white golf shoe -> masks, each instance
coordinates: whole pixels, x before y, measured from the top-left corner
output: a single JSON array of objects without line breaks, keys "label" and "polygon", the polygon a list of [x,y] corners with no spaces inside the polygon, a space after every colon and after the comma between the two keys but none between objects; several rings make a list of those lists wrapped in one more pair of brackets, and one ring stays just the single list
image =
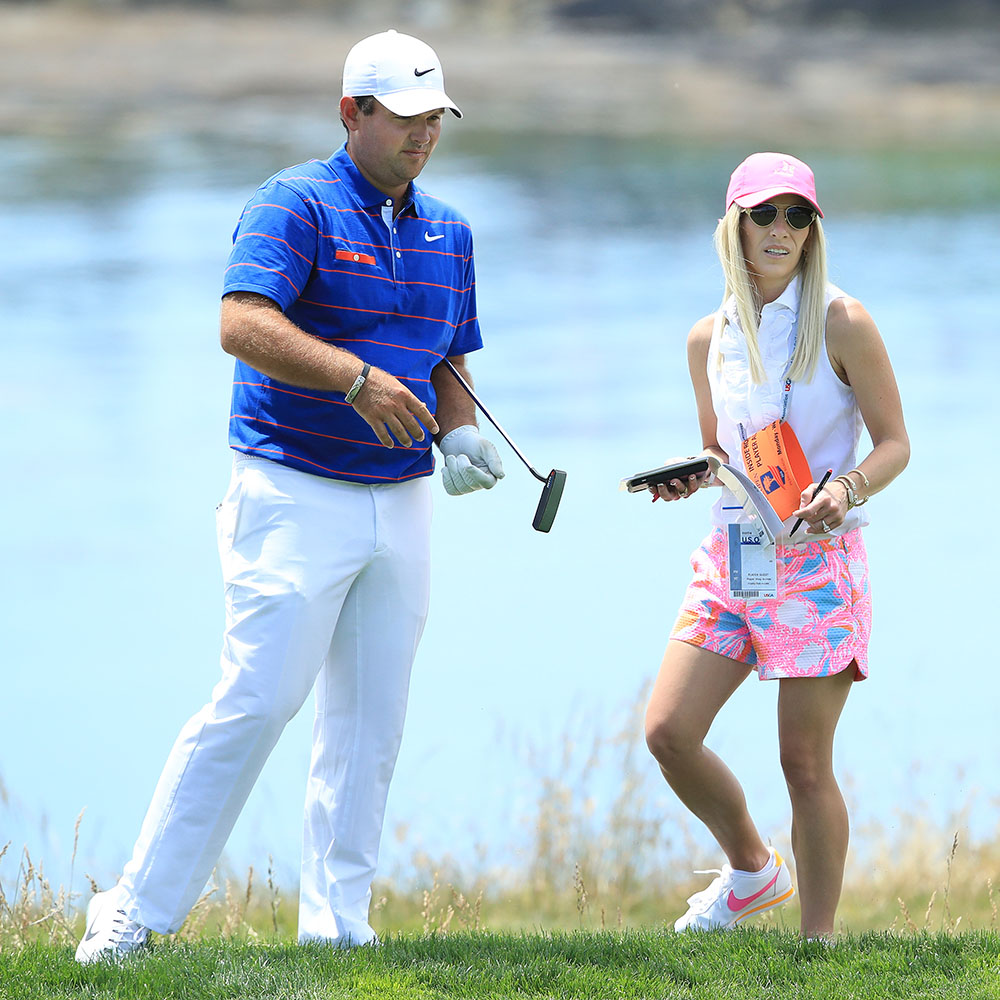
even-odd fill
[{"label": "white golf shoe", "polygon": [[87,964],[104,959],[119,959],[147,944],[148,929],[128,917],[124,907],[125,900],[121,890],[116,887],[111,890],[94,895],[87,908],[87,924],[85,933],[76,951],[75,958],[78,963]]},{"label": "white golf shoe", "polygon": [[735,927],[751,916],[787,902],[794,894],[790,873],[782,858],[771,848],[771,859],[759,873],[736,872],[727,863],[722,870],[710,870],[718,875],[707,888],[688,898],[689,910],[673,924],[675,931],[726,929]]}]

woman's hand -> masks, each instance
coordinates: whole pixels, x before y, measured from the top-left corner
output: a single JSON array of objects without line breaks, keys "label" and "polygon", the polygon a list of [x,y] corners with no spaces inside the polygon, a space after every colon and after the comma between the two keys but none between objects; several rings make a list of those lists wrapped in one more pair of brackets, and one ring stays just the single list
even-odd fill
[{"label": "woman's hand", "polygon": [[653,502],[660,498],[669,501],[688,498],[708,481],[712,475],[710,469],[705,472],[690,476],[685,479],[673,479],[668,483],[650,487]]},{"label": "woman's hand", "polygon": [[809,525],[806,533],[815,534],[824,534],[842,525],[849,509],[846,489],[842,483],[835,480],[823,486],[814,500],[810,499],[817,488],[818,483],[813,483],[801,492],[800,509],[793,511],[793,516],[800,518]]}]

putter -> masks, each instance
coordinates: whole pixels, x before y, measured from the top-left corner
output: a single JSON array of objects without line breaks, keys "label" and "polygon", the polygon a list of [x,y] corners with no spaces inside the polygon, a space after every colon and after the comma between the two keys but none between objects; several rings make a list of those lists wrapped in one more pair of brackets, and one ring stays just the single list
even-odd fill
[{"label": "putter", "polygon": [[566,480],[566,472],[555,469],[551,470],[547,477],[537,471],[490,413],[475,392],[448,358],[444,356],[443,360],[460,385],[471,398],[479,409],[497,430],[534,477],[545,484],[532,522],[533,529],[542,532],[549,532],[556,515]]}]

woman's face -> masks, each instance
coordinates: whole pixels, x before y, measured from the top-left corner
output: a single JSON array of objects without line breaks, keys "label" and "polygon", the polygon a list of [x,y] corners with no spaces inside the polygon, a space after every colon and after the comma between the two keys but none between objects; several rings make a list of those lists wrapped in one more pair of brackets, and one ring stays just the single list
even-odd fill
[{"label": "woman's face", "polygon": [[768,199],[766,203],[775,206],[779,210],[773,222],[765,226],[757,226],[743,210],[740,225],[741,241],[748,272],[766,301],[771,301],[781,293],[797,272],[812,228],[796,229],[787,223],[784,212],[786,208],[799,205],[808,206],[808,202],[795,194],[785,194]]}]

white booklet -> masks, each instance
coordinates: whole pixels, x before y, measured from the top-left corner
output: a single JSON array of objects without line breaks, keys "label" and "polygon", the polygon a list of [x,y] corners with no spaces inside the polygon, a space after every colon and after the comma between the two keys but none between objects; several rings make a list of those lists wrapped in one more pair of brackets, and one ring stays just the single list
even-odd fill
[{"label": "white booklet", "polygon": [[729,575],[728,586],[731,596],[744,599],[764,599],[777,597],[776,541],[783,531],[783,524],[760,489],[743,471],[710,457],[709,465],[717,481],[730,490],[743,509],[737,523],[728,525],[729,555]]}]

